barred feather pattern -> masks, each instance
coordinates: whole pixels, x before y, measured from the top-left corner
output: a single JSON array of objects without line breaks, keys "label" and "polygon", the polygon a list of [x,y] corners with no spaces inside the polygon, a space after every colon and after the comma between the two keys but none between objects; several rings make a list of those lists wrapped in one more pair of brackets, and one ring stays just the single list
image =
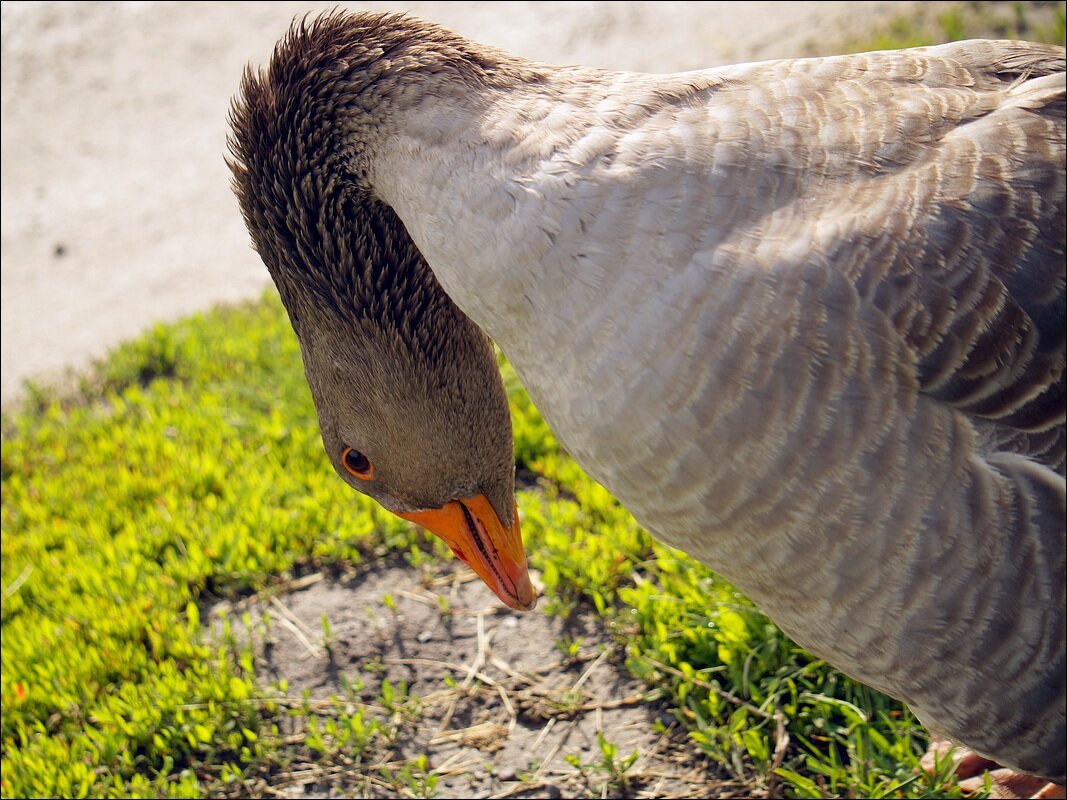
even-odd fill
[{"label": "barred feather pattern", "polygon": [[1065,718],[1065,83],[1064,48],[1015,42],[972,41],[921,49],[741,65],[676,75],[644,75],[539,65],[467,42],[438,27],[404,17],[339,17],[290,35],[289,50],[307,53],[328,37],[351,82],[366,82],[368,41],[393,35],[387,54],[375,60],[375,104],[355,103],[342,125],[345,145],[372,195],[394,211],[445,293],[505,351],[561,443],[655,535],[732,579],[793,639],[855,678],[905,701],[928,727],[1004,764],[1065,783]]},{"label": "barred feather pattern", "polygon": [[968,43],[916,51],[758,64],[670,78],[567,71],[485,102],[469,135],[486,141],[457,159],[410,132],[374,172],[377,187],[402,218],[446,290],[503,347],[567,449],[656,535],[730,577],[794,639],[853,676],[906,701],[929,727],[1024,770],[1064,780],[1064,79],[1062,50],[1008,44]]}]

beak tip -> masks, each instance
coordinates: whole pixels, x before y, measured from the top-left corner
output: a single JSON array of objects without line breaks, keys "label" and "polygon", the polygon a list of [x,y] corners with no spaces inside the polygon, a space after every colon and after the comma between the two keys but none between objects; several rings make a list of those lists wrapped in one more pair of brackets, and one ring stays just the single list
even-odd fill
[{"label": "beak tip", "polygon": [[525,612],[533,610],[541,597],[534,587],[524,564],[521,572],[514,581],[514,590],[509,590],[498,584],[493,590],[502,602],[510,608],[516,611]]},{"label": "beak tip", "polygon": [[513,573],[515,579],[515,592],[512,598],[514,602],[513,608],[520,611],[530,611],[534,609],[538,602],[540,595],[534,586],[526,562],[524,553],[517,571],[517,574]]},{"label": "beak tip", "polygon": [[539,595],[533,594],[530,600],[523,602],[522,600],[516,599],[514,607],[512,606],[515,610],[525,612],[531,611],[535,609],[539,600]]}]

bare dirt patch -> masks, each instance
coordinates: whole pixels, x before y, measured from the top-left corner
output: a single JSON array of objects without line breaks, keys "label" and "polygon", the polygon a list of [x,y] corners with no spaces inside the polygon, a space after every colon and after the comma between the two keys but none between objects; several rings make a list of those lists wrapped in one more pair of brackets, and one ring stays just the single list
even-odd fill
[{"label": "bare dirt patch", "polygon": [[[436,776],[436,797],[710,797],[749,792],[720,773],[687,739],[656,694],[626,671],[621,650],[594,611],[578,608],[566,617],[536,611],[522,615],[502,606],[465,566],[452,562],[421,573],[396,558],[339,579],[316,574],[294,582],[285,593],[245,600],[239,611],[248,611],[252,626],[236,636],[252,635],[261,681],[287,683],[286,697],[301,698],[304,709],[363,708],[390,714],[397,732],[380,752],[346,765],[342,759],[299,758],[265,778],[258,789],[275,796],[396,796],[396,785],[380,779],[382,766],[393,771],[425,754],[425,772]],[[624,772],[607,768],[598,735],[618,748],[614,763],[621,768],[636,754]],[[388,710],[380,704],[385,680],[395,689],[406,684]],[[282,732],[297,743],[307,722],[294,715],[292,730]],[[228,603],[213,608],[214,619]]]}]

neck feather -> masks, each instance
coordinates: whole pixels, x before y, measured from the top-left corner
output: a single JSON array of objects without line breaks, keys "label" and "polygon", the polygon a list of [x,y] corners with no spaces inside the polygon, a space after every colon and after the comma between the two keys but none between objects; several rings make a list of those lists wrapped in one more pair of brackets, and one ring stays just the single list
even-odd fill
[{"label": "neck feather", "polygon": [[[431,352],[449,338],[441,329],[471,324],[447,297],[393,208],[378,199],[368,181],[368,162],[379,139],[387,135],[394,109],[412,103],[428,83],[446,82],[443,73],[476,81],[492,79],[511,57],[488,49],[476,48],[445,29],[400,15],[331,14],[312,23],[296,23],[276,50],[268,72],[246,72],[240,97],[232,108],[231,165],[234,187],[254,244],[269,269],[299,333],[301,309],[327,313],[350,324],[364,322],[417,350]],[[426,77],[421,89],[413,71]]]}]

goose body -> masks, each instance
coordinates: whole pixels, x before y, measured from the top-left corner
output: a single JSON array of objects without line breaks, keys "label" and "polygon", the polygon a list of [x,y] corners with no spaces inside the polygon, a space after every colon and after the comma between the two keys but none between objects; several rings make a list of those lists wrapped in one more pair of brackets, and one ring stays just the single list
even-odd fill
[{"label": "goose body", "polygon": [[[248,75],[234,115],[235,183],[250,230],[294,320],[331,458],[360,436],[418,463],[425,444],[363,433],[344,386],[383,372],[400,376],[360,392],[388,401],[420,367],[393,368],[397,351],[422,353],[440,385],[487,380],[483,331],[505,351],[546,420],[570,453],[656,536],[725,574],[801,645],[859,680],[905,701],[929,728],[1015,769],[1064,783],[1065,777],[1065,77],[1063,47],[976,41],[912,50],[743,65],[674,75],[644,75],[539,65],[467,41],[437,26],[395,15],[335,15],[293,30],[276,52],[269,74]],[[487,447],[468,467],[421,495],[428,478],[349,482],[411,518],[481,490],[505,530],[518,531],[498,460]],[[454,419],[440,405],[463,407],[438,451],[481,452],[483,430],[498,453],[511,439],[497,430],[499,390],[489,381],[493,409],[482,411],[470,392],[426,390],[409,414]],[[394,314],[388,336],[345,331],[392,291],[401,307],[445,308],[439,328],[431,311]],[[490,558],[480,573],[512,605],[529,606],[529,592]],[[472,356],[436,353],[444,345],[393,345],[420,329],[413,341],[470,338]]]}]

